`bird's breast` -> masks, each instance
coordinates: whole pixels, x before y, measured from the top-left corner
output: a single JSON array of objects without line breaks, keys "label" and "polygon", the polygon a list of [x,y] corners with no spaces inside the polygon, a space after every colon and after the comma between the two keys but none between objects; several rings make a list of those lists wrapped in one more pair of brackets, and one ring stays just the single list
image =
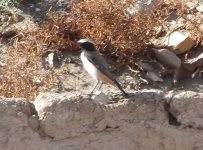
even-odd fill
[{"label": "bird's breast", "polygon": [[84,53],[83,51],[81,54],[81,60],[83,64],[83,65],[86,70],[93,78],[97,79],[97,69],[87,58]]}]

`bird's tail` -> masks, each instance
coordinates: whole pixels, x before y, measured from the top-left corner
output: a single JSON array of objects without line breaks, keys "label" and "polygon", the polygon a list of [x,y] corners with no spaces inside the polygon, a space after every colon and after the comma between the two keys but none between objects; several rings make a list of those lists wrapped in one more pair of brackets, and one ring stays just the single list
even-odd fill
[{"label": "bird's tail", "polygon": [[119,83],[115,80],[114,81],[115,83],[118,88],[123,94],[127,99],[129,96],[123,89]]}]

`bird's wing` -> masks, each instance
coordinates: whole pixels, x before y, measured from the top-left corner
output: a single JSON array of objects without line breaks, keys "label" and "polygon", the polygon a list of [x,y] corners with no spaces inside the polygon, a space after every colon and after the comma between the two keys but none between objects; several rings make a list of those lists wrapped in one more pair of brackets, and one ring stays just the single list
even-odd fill
[{"label": "bird's wing", "polygon": [[113,80],[114,80],[110,72],[107,64],[104,58],[96,51],[97,52],[90,52],[92,53],[85,52],[85,55],[90,62],[99,70],[108,77]]},{"label": "bird's wing", "polygon": [[108,70],[108,66],[104,58],[96,51],[97,52],[92,52],[90,53],[86,52],[84,53],[88,60],[99,70],[110,79],[115,83],[115,84],[121,91],[124,95],[125,97],[129,97],[129,96],[122,88],[118,82],[114,79],[110,73],[109,68]]}]

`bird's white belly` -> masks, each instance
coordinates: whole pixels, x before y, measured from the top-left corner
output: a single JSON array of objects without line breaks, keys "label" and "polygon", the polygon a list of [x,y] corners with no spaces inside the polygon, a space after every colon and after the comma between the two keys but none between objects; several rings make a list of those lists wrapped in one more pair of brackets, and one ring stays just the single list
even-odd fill
[{"label": "bird's white belly", "polygon": [[98,71],[97,73],[97,68],[90,62],[89,61],[84,55],[84,52],[82,52],[81,55],[81,59],[84,67],[89,74],[95,79],[97,79],[97,75]]}]

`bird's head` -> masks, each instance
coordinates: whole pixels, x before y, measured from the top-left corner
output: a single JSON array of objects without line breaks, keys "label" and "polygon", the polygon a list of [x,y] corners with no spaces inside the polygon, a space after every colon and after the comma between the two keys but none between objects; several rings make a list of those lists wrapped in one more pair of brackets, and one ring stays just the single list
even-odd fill
[{"label": "bird's head", "polygon": [[87,51],[96,51],[95,44],[92,40],[88,39],[81,39],[77,41],[77,42],[81,48]]}]

